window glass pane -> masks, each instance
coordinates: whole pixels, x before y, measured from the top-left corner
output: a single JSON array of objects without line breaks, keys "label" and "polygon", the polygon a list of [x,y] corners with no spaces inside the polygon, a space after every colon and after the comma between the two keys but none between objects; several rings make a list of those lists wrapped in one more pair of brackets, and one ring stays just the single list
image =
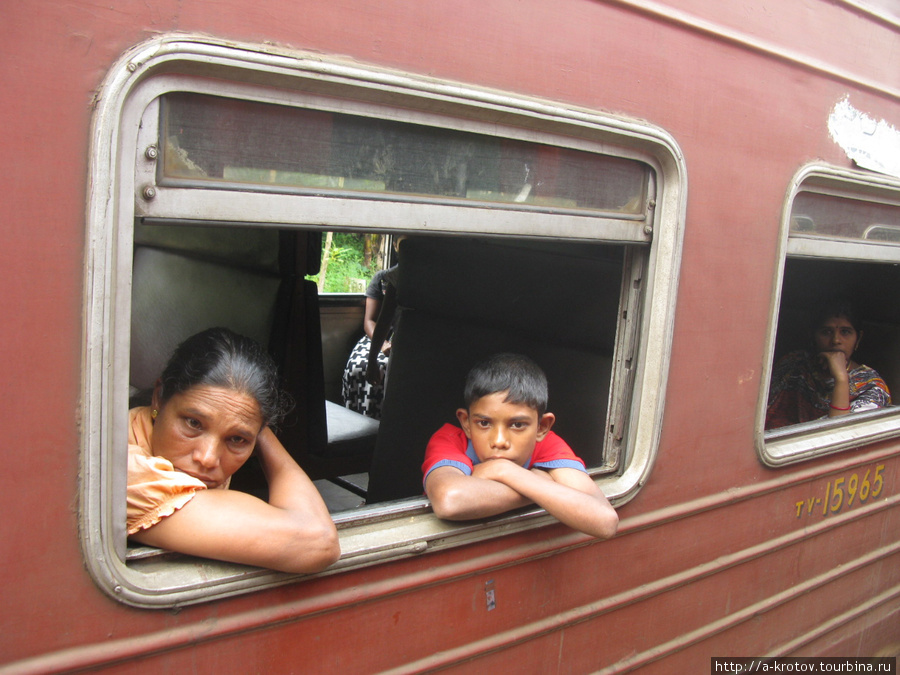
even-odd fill
[{"label": "window glass pane", "polygon": [[168,94],[163,105],[160,146],[163,151],[163,179],[171,184],[187,181],[237,183],[321,191],[362,192],[528,205],[537,207],[642,214],[644,207],[648,168],[640,162],[571,149],[409,123],[196,94]]},{"label": "window glass pane", "polygon": [[794,201],[791,216],[791,234],[815,235],[832,238],[848,238],[882,242],[900,243],[900,207],[810,192],[800,192]]}]

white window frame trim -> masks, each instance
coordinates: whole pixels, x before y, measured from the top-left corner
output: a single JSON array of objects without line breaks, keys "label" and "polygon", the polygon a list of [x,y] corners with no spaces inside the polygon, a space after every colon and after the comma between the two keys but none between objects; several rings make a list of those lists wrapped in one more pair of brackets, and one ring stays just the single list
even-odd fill
[{"label": "white window frame trim", "polygon": [[[609,147],[611,155],[640,158],[656,172],[657,189],[643,303],[633,395],[623,457],[624,469],[617,475],[597,477],[598,484],[616,506],[633,499],[647,479],[656,457],[662,421],[685,217],[687,181],[683,153],[669,133],[646,123],[514,95],[299,53],[181,34],[157,37],[130,50],[112,68],[95,101],[87,203],[84,320],[80,528],[86,566],[102,590],[122,602],[138,607],[167,607],[198,603],[293,582],[300,576],[194,558],[154,565],[151,572],[137,571],[124,563],[125,452],[104,452],[104,448],[124,448],[127,443],[127,416],[132,255],[136,189],[135,160],[141,114],[141,87],[152,86],[154,76],[201,72],[263,87],[294,82],[312,90],[337,88],[369,97],[373,102],[414,98],[429,104],[534,125],[537,135],[544,127],[576,142],[579,136]],[[479,541],[556,522],[542,510],[535,509],[476,523],[448,523],[434,518],[424,497],[368,507],[337,518],[343,554],[325,575]],[[573,543],[573,534],[562,531],[542,544],[550,551]]]}]

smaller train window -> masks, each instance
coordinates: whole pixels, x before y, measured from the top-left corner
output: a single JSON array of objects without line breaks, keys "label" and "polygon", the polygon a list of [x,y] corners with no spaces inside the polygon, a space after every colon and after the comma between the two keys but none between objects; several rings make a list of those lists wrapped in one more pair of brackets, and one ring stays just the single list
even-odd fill
[{"label": "smaller train window", "polygon": [[771,466],[787,464],[900,435],[900,309],[892,299],[900,289],[900,182],[874,175],[816,166],[805,168],[796,180],[786,208],[780,285],[771,332],[770,356],[759,409],[760,438],[757,446],[762,461]]}]

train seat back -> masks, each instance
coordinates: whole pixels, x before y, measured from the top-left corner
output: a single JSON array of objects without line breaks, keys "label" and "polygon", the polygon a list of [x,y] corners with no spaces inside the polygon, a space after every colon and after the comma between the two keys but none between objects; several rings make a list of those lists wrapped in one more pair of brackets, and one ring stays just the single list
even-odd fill
[{"label": "train seat back", "polygon": [[456,423],[455,410],[462,406],[463,383],[471,366],[490,355],[502,351],[528,354],[547,372],[550,388],[550,410],[557,415],[556,431],[591,465],[599,464],[604,435],[622,270],[621,258],[594,255],[597,249],[552,244],[524,245],[481,239],[434,238],[408,238],[401,243],[398,299],[401,307],[394,338],[380,430],[370,471],[369,502],[377,502],[422,494],[420,466],[429,437],[444,423]]},{"label": "train seat back", "polygon": [[278,307],[279,291],[282,285],[278,254],[279,244],[277,233],[247,230],[215,231],[188,227],[177,233],[172,228],[144,226],[136,229],[133,280],[131,348],[131,385],[133,390],[146,391],[152,388],[175,347],[190,335],[213,326],[224,326],[253,339],[269,348],[277,313],[284,316],[284,307]]}]

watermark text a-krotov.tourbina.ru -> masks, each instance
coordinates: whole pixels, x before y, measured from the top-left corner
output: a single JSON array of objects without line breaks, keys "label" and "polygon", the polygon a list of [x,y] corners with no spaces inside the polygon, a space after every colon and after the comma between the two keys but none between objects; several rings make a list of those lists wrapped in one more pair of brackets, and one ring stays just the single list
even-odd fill
[{"label": "watermark text a-krotov.tourbina.ru", "polygon": [[811,657],[713,657],[711,661],[711,673],[869,673],[896,674],[896,657],[831,657],[827,658]]}]

